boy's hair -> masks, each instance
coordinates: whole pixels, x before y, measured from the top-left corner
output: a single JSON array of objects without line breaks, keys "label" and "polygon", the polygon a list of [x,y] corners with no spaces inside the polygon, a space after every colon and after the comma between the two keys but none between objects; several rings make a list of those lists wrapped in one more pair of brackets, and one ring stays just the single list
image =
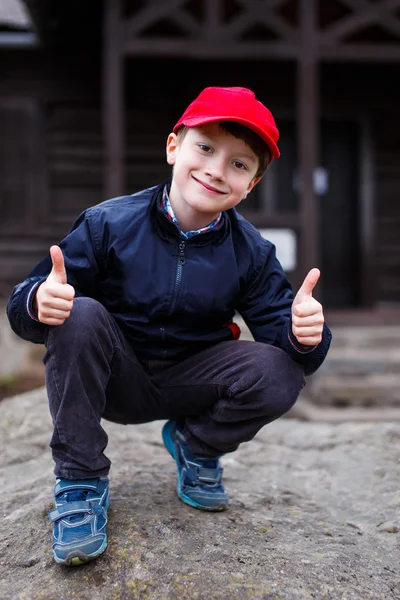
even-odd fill
[{"label": "boy's hair", "polygon": [[[269,163],[271,158],[269,149],[265,142],[254,132],[245,126],[233,121],[219,121],[218,124],[221,130],[245,142],[252,150],[257,157],[259,162],[259,166],[255,175],[255,177],[261,177],[264,173]],[[181,143],[186,135],[187,131],[191,129],[183,124],[178,130],[176,135],[179,143]]]}]

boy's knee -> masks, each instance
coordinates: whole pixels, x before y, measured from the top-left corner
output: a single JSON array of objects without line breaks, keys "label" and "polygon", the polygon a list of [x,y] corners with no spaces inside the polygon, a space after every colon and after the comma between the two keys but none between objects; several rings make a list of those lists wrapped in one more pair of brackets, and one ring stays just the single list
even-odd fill
[{"label": "boy's knee", "polygon": [[274,363],[273,367],[276,374],[276,379],[274,387],[277,404],[279,408],[280,414],[286,413],[293,407],[305,385],[305,381],[304,370],[301,364],[296,362],[284,351],[280,349],[275,349],[278,350],[274,358]]},{"label": "boy's knee", "polygon": [[277,378],[281,380],[292,380],[300,385],[304,382],[304,371],[302,366],[291,358],[288,353],[281,349],[271,345],[258,343],[256,349],[257,354],[253,363],[257,371],[264,374],[269,379]]},{"label": "boy's knee", "polygon": [[92,321],[95,319],[100,317],[107,312],[105,308],[101,303],[94,299],[89,297],[78,297],[74,299],[73,307],[71,313],[71,317],[81,320],[88,320]]},{"label": "boy's knee", "polygon": [[274,367],[279,374],[280,372],[281,379],[291,381],[301,387],[305,384],[304,370],[302,365],[294,360],[283,350],[278,348],[274,348],[277,352],[275,353],[274,360]]},{"label": "boy's knee", "polygon": [[63,324],[81,328],[83,330],[88,329],[92,330],[97,326],[101,326],[107,314],[107,312],[103,305],[93,298],[85,297],[79,297],[74,300],[73,307],[69,318]]},{"label": "boy's knee", "polygon": [[284,350],[265,344],[257,344],[256,350],[256,356],[253,357],[252,366],[248,371],[246,384],[247,390],[255,392],[259,402],[262,397],[262,403],[270,410],[271,405],[275,405],[281,415],[287,412],[295,403],[299,395],[305,384],[305,380],[303,367],[292,359]]},{"label": "boy's knee", "polygon": [[104,320],[107,315],[106,309],[96,300],[86,297],[79,297],[74,299],[73,307],[69,316],[62,325],[54,326],[49,329],[49,337],[56,338],[61,338],[65,340],[71,339],[75,345],[88,342],[92,338],[96,331],[104,328]]}]

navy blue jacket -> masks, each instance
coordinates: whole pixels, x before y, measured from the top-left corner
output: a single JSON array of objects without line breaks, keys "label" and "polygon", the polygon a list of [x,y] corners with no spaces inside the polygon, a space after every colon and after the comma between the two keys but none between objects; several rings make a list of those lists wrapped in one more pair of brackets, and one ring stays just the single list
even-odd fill
[{"label": "navy blue jacket", "polygon": [[[68,282],[75,288],[76,296],[89,296],[101,302],[115,319],[136,353],[144,358],[179,360],[219,342],[235,339],[230,326],[236,311],[241,314],[256,340],[282,348],[296,361],[304,365],[305,374],[313,373],[324,360],[330,345],[331,333],[325,324],[322,342],[314,349],[300,346],[291,331],[291,307],[293,300],[291,287],[275,255],[275,245],[263,239],[257,229],[232,209],[223,213],[220,227],[185,241],[180,238],[178,229],[159,209],[163,184],[131,195],[111,199],[84,211],[75,222],[70,232],[59,245],[64,256]],[[47,325],[37,322],[29,316],[27,304],[33,296],[32,289],[46,279],[52,266],[49,254],[30,274],[26,280],[14,288],[7,306],[7,313],[12,330],[22,338],[37,343],[43,343]]]}]

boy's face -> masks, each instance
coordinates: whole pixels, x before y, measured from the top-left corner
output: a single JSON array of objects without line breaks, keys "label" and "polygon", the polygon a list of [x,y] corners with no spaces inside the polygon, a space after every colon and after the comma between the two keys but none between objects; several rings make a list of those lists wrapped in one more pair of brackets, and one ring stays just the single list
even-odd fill
[{"label": "boy's face", "polygon": [[259,164],[258,158],[250,147],[243,141],[222,130],[217,123],[211,123],[203,126],[189,129],[181,142],[173,132],[169,135],[167,143],[167,162],[174,167],[170,195],[170,200],[181,227],[193,229],[206,226],[223,211],[238,205],[247,195],[260,179],[255,177]]}]

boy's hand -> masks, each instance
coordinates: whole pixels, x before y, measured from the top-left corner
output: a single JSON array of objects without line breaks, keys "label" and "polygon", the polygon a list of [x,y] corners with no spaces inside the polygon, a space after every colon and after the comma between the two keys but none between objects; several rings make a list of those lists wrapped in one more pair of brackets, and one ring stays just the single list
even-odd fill
[{"label": "boy's hand", "polygon": [[312,292],[320,277],[320,271],[314,267],[307,275],[292,304],[292,331],[298,342],[303,345],[308,346],[315,346],[321,342],[324,322],[324,318],[322,305],[312,296]]},{"label": "boy's hand", "polygon": [[34,305],[36,311],[40,322],[49,325],[62,325],[69,316],[72,309],[75,292],[74,288],[68,284],[62,251],[58,246],[53,246],[49,249],[52,261],[52,269],[45,282],[40,285],[37,290]]}]

